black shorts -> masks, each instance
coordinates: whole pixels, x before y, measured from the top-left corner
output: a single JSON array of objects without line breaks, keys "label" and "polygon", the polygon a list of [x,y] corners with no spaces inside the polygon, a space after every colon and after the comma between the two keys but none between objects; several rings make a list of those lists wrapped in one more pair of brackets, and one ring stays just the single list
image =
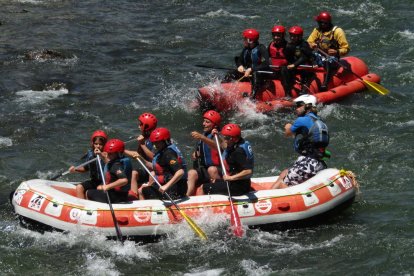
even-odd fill
[{"label": "black shorts", "polygon": [[95,189],[99,186],[97,185],[103,184],[99,181],[95,180],[87,180],[81,183],[81,184],[83,187],[85,191],[93,189]]},{"label": "black shorts", "polygon": [[[108,203],[107,198],[106,192],[102,190],[90,189],[92,190],[88,190],[86,194],[88,199],[91,200],[104,203]],[[118,192],[114,190],[109,190],[108,192],[111,202],[111,203],[124,202],[128,201],[128,192]]]},{"label": "black shorts", "polygon": [[198,177],[197,184],[200,185],[205,183],[209,183],[211,181],[206,167],[200,167],[195,169],[197,171]]},{"label": "black shorts", "polygon": [[[196,170],[198,175],[197,186],[207,183],[210,183],[211,181],[210,177],[208,173],[208,168],[207,168],[203,166],[193,170]],[[219,175],[223,176],[222,175],[222,171],[221,167],[217,167]]]},{"label": "black shorts", "polygon": [[[180,180],[168,190],[166,191],[171,198],[174,199],[178,199],[186,196],[187,186],[186,180]],[[168,198],[167,196],[160,193],[157,188],[158,186],[157,184],[153,184],[153,186],[149,186],[145,187],[142,188],[142,192],[144,196],[145,199],[158,199],[167,200]]]},{"label": "black shorts", "polygon": [[[227,183],[223,179],[219,179],[212,183],[208,183],[203,185],[203,190],[205,194],[215,194],[228,195]],[[229,183],[229,187],[231,195],[234,196],[242,195],[248,193],[250,190],[251,184],[250,179],[246,179],[244,180],[234,181],[230,181]]]},{"label": "black shorts", "polygon": [[133,171],[136,171],[138,173],[138,177],[137,182],[139,184],[147,183],[149,180],[149,175],[147,171],[141,166],[133,166]]}]

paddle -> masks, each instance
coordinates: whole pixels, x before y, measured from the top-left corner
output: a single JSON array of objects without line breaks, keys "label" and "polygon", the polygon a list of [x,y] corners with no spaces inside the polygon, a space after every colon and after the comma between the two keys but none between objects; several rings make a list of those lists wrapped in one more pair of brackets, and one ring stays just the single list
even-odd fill
[{"label": "paddle", "polygon": [[[116,232],[118,240],[123,244],[122,234],[120,228],[120,227],[116,218],[109,195],[108,191],[106,189],[105,192],[110,209]],[[103,185],[106,186],[106,183],[104,174],[102,169],[101,160],[99,155],[97,155],[98,164],[100,173],[102,178]]]},{"label": "paddle", "polygon": [[[97,158],[93,158],[93,159],[87,161],[81,164],[76,166],[75,169],[77,169],[83,167],[88,164],[93,162],[97,160]],[[56,179],[69,173],[70,173],[70,170],[68,170],[62,173],[60,173],[50,178],[50,180],[56,180]]]},{"label": "paddle", "polygon": [[[334,59],[334,62],[348,71],[361,80],[369,90],[374,91],[382,95],[387,95],[390,91],[384,87],[377,83],[372,82],[367,80],[365,80],[354,72],[347,66]],[[322,50],[318,48],[317,49],[318,51],[326,57],[330,57],[327,53]]]},{"label": "paddle", "polygon": [[[206,240],[207,238],[206,234],[203,231],[191,218],[186,215],[184,211],[180,208],[170,196],[167,192],[164,192],[167,197],[172,203],[175,207],[180,213],[181,215],[186,221],[190,226],[193,231],[203,240]],[[139,157],[134,158],[136,159],[149,175],[152,178],[160,189],[161,185],[155,177],[149,170],[145,165]]]},{"label": "paddle", "polygon": [[[228,198],[230,203],[231,211],[231,224],[234,234],[238,237],[242,237],[243,235],[243,227],[242,229],[240,218],[236,209],[235,208],[232,200],[228,181],[226,181],[228,193],[229,197]],[[215,140],[217,148],[219,155],[221,166],[222,166],[223,174],[226,175],[226,168],[225,168],[220,149],[220,146],[217,135],[215,135]]]}]

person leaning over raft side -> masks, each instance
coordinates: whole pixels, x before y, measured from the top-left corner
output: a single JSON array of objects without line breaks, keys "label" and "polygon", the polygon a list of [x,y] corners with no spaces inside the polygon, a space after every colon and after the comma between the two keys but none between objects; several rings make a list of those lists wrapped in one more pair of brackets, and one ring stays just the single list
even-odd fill
[{"label": "person leaning over raft side", "polygon": [[328,54],[331,58],[327,58],[319,52],[315,52],[316,61],[319,66],[323,66],[326,70],[326,74],[323,82],[320,88],[320,91],[327,91],[329,82],[339,67],[338,62],[340,57],[342,57],[349,53],[350,49],[345,33],[342,29],[332,24],[332,18],[329,12],[322,12],[313,18],[318,22],[318,27],[314,29],[307,40],[311,48],[321,50]]},{"label": "person leaning over raft side", "polygon": [[302,95],[294,100],[296,103],[296,113],[298,117],[294,122],[293,125],[289,123],[285,125],[285,134],[287,137],[295,135],[294,147],[296,152],[300,154],[299,158],[294,162],[293,166],[283,171],[272,186],[273,189],[282,188],[299,184],[314,176],[319,171],[328,168],[323,160],[325,158],[329,158],[330,154],[326,149],[329,143],[329,135],[327,126],[323,123],[317,115],[316,104],[316,97],[312,95]]},{"label": "person leaning over raft side", "polygon": [[224,79],[223,82],[229,82],[232,80],[239,80],[242,78],[246,80],[246,81],[250,79],[252,84],[252,89],[251,98],[254,99],[258,90],[263,86],[264,79],[269,78],[268,74],[258,72],[261,71],[269,71],[269,59],[268,52],[265,45],[259,43],[259,39],[260,33],[255,29],[247,29],[242,32],[243,40],[243,49],[240,56],[235,58],[237,69],[229,72]]},{"label": "person leaning over raft side", "polygon": [[[223,127],[221,131],[224,141],[225,148],[223,155],[225,166],[227,171],[227,175],[223,175],[223,179],[218,179],[211,183],[207,183],[203,185],[203,194],[217,194],[228,195],[226,180],[228,182],[231,195],[236,195],[234,196],[245,194],[249,192],[251,187],[251,177],[253,173],[254,165],[254,155],[250,143],[241,137],[241,128],[236,124],[228,124]],[[215,129],[211,132],[215,135],[218,134],[218,130]]]},{"label": "person leaning over raft side", "polygon": [[[158,121],[155,115],[147,112],[142,114],[138,117],[139,127],[141,134],[137,137],[138,145],[137,151],[124,150],[125,155],[132,157],[138,154],[146,160],[146,161],[151,162],[154,156],[154,152],[155,150],[149,138],[151,133],[157,126]],[[134,197],[138,197],[138,190],[143,183],[147,183],[149,180],[149,175],[145,169],[135,160],[133,163],[132,173],[131,180],[131,192]]]},{"label": "person leaning over raft side", "polygon": [[91,189],[86,192],[86,195],[88,199],[100,202],[108,203],[105,191],[107,192],[112,203],[128,201],[128,192],[130,188],[131,166],[129,158],[124,157],[123,154],[125,147],[124,142],[118,139],[111,139],[105,144],[103,158],[106,164],[103,170],[106,185],[100,185],[95,189]]},{"label": "person leaning over raft side", "polygon": [[203,114],[203,134],[196,131],[191,132],[191,138],[198,140],[196,150],[192,153],[191,157],[194,162],[193,169],[188,171],[187,192],[187,196],[194,195],[197,185],[210,182],[213,179],[220,178],[219,173],[221,172],[220,167],[220,161],[218,151],[215,142],[214,137],[211,133],[213,129],[219,129],[221,122],[221,117],[219,113],[213,110],[209,110]]},{"label": "person leaning over raft side", "polygon": [[[299,65],[311,65],[313,58],[313,54],[312,50],[307,42],[303,38],[303,29],[299,26],[294,26],[289,29],[290,40],[287,45],[285,49],[285,56],[288,62],[287,70],[283,70],[281,74],[287,74],[288,84],[286,95],[290,94],[293,86],[296,80],[297,69]],[[315,73],[303,70],[299,71],[301,78],[301,90],[298,95],[308,94],[309,90],[309,86]]]},{"label": "person leaning over raft side", "polygon": [[183,156],[177,146],[173,143],[171,143],[171,136],[169,130],[166,128],[157,128],[150,134],[150,140],[154,145],[157,150],[151,163],[147,162],[143,162],[154,171],[155,177],[161,186],[160,188],[156,183],[149,184],[148,186],[143,185],[139,191],[140,199],[157,199],[161,198],[168,199],[164,194],[166,192],[174,199],[184,197],[187,189],[187,168]]},{"label": "person leaning over raft side", "polygon": [[[78,172],[83,173],[89,171],[90,176],[89,180],[84,181],[76,186],[76,195],[78,198],[85,199],[85,192],[90,189],[96,189],[99,184],[102,184],[102,181],[98,165],[98,160],[95,161],[83,167],[76,169],[74,165],[69,168],[70,173]],[[90,143],[91,147],[83,158],[86,162],[95,158],[96,158],[97,154],[101,154],[106,143],[108,138],[106,133],[101,130],[95,130],[90,139]],[[104,166],[104,162],[101,160],[101,166]]]}]

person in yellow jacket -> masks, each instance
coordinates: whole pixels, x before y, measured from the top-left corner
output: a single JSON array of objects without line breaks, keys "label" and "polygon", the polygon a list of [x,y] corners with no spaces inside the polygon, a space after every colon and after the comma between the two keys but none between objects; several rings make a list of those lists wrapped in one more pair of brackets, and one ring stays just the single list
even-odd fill
[{"label": "person in yellow jacket", "polygon": [[345,32],[340,28],[332,24],[332,19],[331,14],[325,11],[314,17],[318,24],[318,27],[314,29],[307,40],[311,48],[319,50],[315,53],[317,65],[325,67],[327,72],[323,83],[320,88],[320,91],[326,91],[330,80],[338,67],[337,61],[342,57],[348,54],[350,50],[349,44],[346,38]]}]

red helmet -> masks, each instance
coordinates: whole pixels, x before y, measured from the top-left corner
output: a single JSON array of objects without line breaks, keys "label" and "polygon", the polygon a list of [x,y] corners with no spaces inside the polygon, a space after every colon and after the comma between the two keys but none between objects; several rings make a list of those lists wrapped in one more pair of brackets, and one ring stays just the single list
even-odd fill
[{"label": "red helmet", "polygon": [[270,32],[275,33],[281,33],[285,34],[285,27],[280,25],[275,25],[272,29],[272,31]]},{"label": "red helmet", "polygon": [[146,131],[151,131],[155,129],[157,125],[157,119],[154,114],[148,113],[144,113],[139,116],[138,121],[143,124],[143,130]]},{"label": "red helmet", "polygon": [[150,135],[150,140],[153,144],[155,142],[169,140],[171,136],[170,135],[170,131],[166,128],[160,127],[162,128],[156,128]]},{"label": "red helmet", "polygon": [[241,131],[240,127],[236,124],[228,124],[224,126],[221,131],[221,134],[225,136],[236,137],[240,137],[241,135]]},{"label": "red helmet", "polygon": [[219,126],[221,122],[221,115],[217,112],[213,110],[208,110],[210,111],[206,111],[203,115],[203,119],[204,118],[209,120],[217,126]]},{"label": "red helmet", "polygon": [[104,148],[104,152],[111,153],[123,153],[125,148],[125,146],[124,142],[118,139],[111,139],[105,144]]},{"label": "red helmet", "polygon": [[315,21],[324,21],[331,22],[332,18],[330,14],[331,13],[329,13],[325,11],[320,13],[319,14],[319,15],[314,17]]},{"label": "red helmet", "polygon": [[93,143],[96,137],[102,137],[106,142],[108,138],[106,133],[104,131],[100,130],[95,130],[97,131],[94,131],[90,139],[92,143]]},{"label": "red helmet", "polygon": [[289,31],[290,34],[301,35],[302,37],[303,33],[303,29],[299,26],[294,26],[290,28]]},{"label": "red helmet", "polygon": [[259,32],[255,29],[248,29],[244,30],[242,34],[244,38],[246,38],[253,42],[258,41],[259,37]]}]

